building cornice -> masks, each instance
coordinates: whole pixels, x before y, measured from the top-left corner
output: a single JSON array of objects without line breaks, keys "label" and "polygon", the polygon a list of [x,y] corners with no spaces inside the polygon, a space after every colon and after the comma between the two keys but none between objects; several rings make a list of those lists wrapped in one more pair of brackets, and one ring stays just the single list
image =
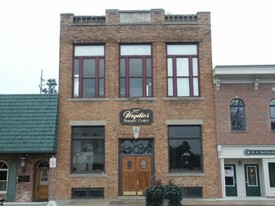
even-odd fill
[{"label": "building cornice", "polygon": [[223,65],[221,66],[216,66],[213,71],[213,79],[214,83],[216,86],[216,90],[220,90],[220,85],[225,84],[254,84],[254,89],[258,91],[259,84],[268,83],[275,83],[275,65]]}]

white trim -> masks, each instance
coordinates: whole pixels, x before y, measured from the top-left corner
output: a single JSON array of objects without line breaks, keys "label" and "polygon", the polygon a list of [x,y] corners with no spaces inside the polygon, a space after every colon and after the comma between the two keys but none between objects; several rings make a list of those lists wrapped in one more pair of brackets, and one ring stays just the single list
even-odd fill
[{"label": "white trim", "polygon": [[70,122],[70,126],[98,126],[103,125],[104,127],[107,123],[107,121],[101,120],[89,121],[85,121],[71,120]]},{"label": "white trim", "polygon": [[201,119],[190,119],[186,120],[166,120],[166,125],[203,125],[203,120]]}]

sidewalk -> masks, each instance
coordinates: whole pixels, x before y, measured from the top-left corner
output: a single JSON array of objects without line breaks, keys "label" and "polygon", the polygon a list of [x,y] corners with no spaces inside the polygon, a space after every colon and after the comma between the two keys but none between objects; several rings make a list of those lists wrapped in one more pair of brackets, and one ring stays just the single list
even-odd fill
[{"label": "sidewalk", "polygon": [[[236,205],[241,206],[246,206],[250,205],[259,206],[275,206],[275,198],[270,198],[255,197],[251,198],[233,198],[211,199],[184,199],[182,202],[184,206],[197,206],[201,205],[216,206],[232,206]],[[56,201],[57,206],[145,206],[145,199],[104,199],[82,200],[76,200],[72,200]],[[47,206],[48,202],[30,202],[32,203],[20,202],[15,203],[13,202],[5,202],[2,206]]]}]

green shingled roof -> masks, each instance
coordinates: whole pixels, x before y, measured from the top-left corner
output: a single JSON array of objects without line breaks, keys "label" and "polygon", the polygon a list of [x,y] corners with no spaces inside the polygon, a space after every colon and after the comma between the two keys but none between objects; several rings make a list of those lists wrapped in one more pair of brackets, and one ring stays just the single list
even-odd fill
[{"label": "green shingled roof", "polygon": [[39,95],[0,95],[0,153],[55,153],[57,148],[57,133],[58,101],[58,95],[37,94]]}]

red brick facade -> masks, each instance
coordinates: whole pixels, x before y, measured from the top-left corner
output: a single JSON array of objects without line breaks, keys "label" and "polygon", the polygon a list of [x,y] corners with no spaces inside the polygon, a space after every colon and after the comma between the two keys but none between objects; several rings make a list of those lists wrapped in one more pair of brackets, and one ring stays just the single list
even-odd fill
[{"label": "red brick facade", "polygon": [[[271,128],[271,117],[275,115],[270,109],[270,104],[275,97],[275,65],[230,65],[226,66],[216,66],[214,70],[214,81],[216,88],[215,92],[216,122],[216,127],[218,150],[218,155],[221,167],[221,181],[222,197],[244,197],[251,196],[274,197],[275,193],[274,180],[275,158],[275,139],[274,126]],[[237,104],[242,106],[236,110]],[[233,106],[232,110],[229,106]]]},{"label": "red brick facade", "polygon": [[[156,180],[160,180],[164,183],[170,180],[183,187],[200,187],[204,198],[215,198],[220,196],[219,183],[219,171],[217,155],[215,129],[214,90],[213,86],[212,75],[211,35],[210,22],[210,14],[206,12],[201,12],[195,15],[182,17],[179,21],[166,22],[164,11],[159,9],[149,11],[152,18],[150,23],[120,23],[121,13],[117,10],[106,10],[106,23],[82,23],[87,19],[68,14],[61,14],[60,40],[59,103],[59,123],[56,188],[56,199],[72,199],[72,188],[104,188],[104,198],[115,198],[121,195],[120,186],[121,181],[119,151],[119,139],[133,138],[132,126],[121,125],[119,121],[119,114],[121,110],[136,108],[148,109],[152,110],[154,115],[153,124],[140,126],[139,139],[149,138],[154,141],[153,174]],[[153,85],[153,97],[135,98],[119,98],[119,49],[121,43],[148,43],[152,45]],[[166,43],[198,43],[200,96],[195,97],[167,98]],[[72,98],[74,44],[105,44],[105,98]],[[203,172],[198,174],[192,173],[175,175],[169,173],[168,136],[168,126],[170,122],[178,123],[191,122],[202,124],[202,152]],[[71,159],[72,125],[96,124],[96,122],[104,122],[105,130],[105,175],[76,175],[71,173]]]},{"label": "red brick facade", "polygon": [[[221,85],[221,89],[215,91],[216,97],[216,110],[217,138],[218,144],[231,145],[229,144],[251,145],[256,144],[260,145],[264,145],[275,144],[275,135],[271,132],[270,123],[269,103],[275,96],[275,92],[271,89],[275,87],[275,84],[260,84],[258,90],[254,90],[254,84],[252,83],[250,84],[225,84]],[[230,103],[232,99],[237,97],[239,98],[244,102],[245,106],[246,122],[246,130],[241,132],[237,132],[231,131],[230,112]]]}]

